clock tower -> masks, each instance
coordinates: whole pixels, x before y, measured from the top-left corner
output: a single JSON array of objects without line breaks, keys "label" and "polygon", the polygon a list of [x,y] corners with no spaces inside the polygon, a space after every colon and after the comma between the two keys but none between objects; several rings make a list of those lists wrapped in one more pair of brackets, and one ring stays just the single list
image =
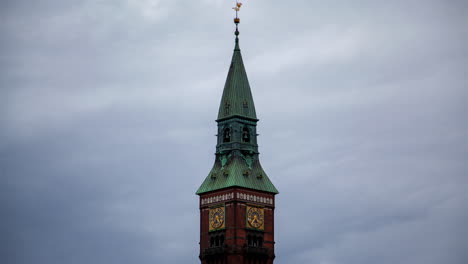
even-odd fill
[{"label": "clock tower", "polygon": [[241,4],[237,2],[236,16],[235,47],[219,108],[217,123],[218,128],[215,161],[213,167],[201,185],[196,193],[199,197],[200,219],[200,252],[199,257],[202,264],[272,264],[275,257],[274,222],[275,195],[279,193],[270,180],[260,164],[257,140],[257,118],[253,100],[239,45],[239,37],[238,25],[240,21],[237,15]]}]

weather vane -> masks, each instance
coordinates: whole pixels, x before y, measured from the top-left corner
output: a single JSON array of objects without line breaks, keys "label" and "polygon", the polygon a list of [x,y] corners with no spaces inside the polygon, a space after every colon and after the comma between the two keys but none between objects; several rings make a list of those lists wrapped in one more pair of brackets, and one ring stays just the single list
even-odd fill
[{"label": "weather vane", "polygon": [[231,9],[234,9],[236,13],[236,17],[234,18],[234,22],[236,25],[236,29],[235,34],[237,38],[238,34],[239,36],[238,25],[240,22],[240,20],[238,16],[238,13],[243,4],[237,0],[236,1],[236,6]]}]

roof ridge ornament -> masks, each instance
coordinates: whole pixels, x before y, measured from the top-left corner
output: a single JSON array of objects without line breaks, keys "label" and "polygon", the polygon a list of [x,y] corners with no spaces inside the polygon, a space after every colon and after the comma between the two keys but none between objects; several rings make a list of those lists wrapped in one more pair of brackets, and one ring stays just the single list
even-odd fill
[{"label": "roof ridge ornament", "polygon": [[232,8],[236,13],[236,17],[234,18],[234,22],[236,25],[236,29],[235,33],[236,37],[236,44],[238,41],[238,35],[240,34],[238,29],[238,25],[240,22],[240,18],[238,17],[238,13],[240,10],[243,4],[237,0],[236,1],[236,6]]}]

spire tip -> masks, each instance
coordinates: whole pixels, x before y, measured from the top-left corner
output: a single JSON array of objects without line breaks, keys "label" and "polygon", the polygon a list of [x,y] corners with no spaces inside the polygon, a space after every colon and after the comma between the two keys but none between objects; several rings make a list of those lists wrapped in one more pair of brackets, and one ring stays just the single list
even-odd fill
[{"label": "spire tip", "polygon": [[238,16],[238,11],[239,13],[241,6],[242,8],[242,3],[237,0],[236,1],[236,6],[232,8],[236,11],[236,17],[234,18],[234,22],[236,26],[235,34],[236,36],[236,44],[238,41],[238,35],[240,34],[238,29],[238,25],[240,22],[240,18]]}]

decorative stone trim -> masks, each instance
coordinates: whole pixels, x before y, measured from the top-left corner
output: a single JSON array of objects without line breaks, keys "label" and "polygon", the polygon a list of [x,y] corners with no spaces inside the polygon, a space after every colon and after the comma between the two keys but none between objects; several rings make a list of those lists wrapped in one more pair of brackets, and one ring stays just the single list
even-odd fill
[{"label": "decorative stone trim", "polygon": [[265,197],[253,195],[242,193],[237,193],[237,199],[240,199],[253,202],[262,203],[266,204],[273,205],[273,200],[274,199]]},{"label": "decorative stone trim", "polygon": [[227,193],[229,194],[225,194],[212,197],[205,198],[201,199],[201,205],[209,204],[214,203],[220,202],[233,199],[234,197],[234,193]]},{"label": "decorative stone trim", "polygon": [[233,193],[229,193],[201,199],[200,203],[203,205],[227,201],[227,200],[231,200],[235,198],[251,202],[261,203],[271,205],[274,203],[272,198],[270,198],[254,195],[238,192],[237,193],[231,192]]}]

